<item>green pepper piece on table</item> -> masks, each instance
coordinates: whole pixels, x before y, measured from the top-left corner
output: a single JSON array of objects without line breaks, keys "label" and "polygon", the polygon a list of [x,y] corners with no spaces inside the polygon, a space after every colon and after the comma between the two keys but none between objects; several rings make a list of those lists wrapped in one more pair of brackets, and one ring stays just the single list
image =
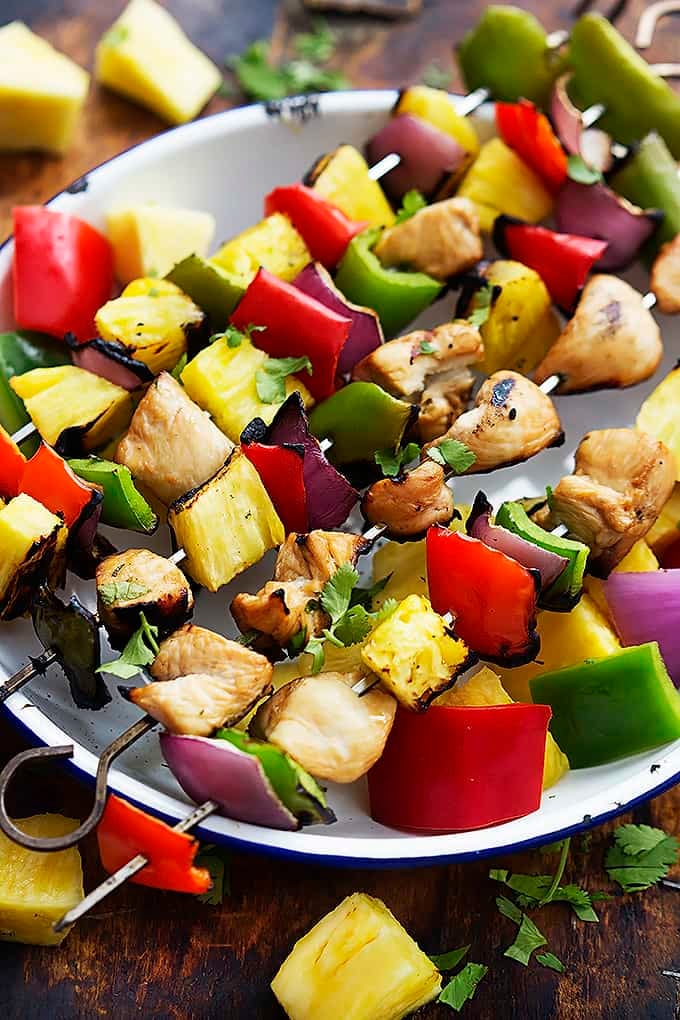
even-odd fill
[{"label": "green pepper piece on table", "polygon": [[[70,353],[66,345],[42,334],[28,331],[0,333],[0,423],[10,435],[30,420],[23,402],[14,392],[9,385],[9,379],[36,368],[53,367],[71,362]],[[24,452],[33,452],[25,445]]]},{"label": "green pepper piece on table", "polygon": [[232,312],[245,292],[245,287],[220,266],[197,255],[192,254],[176,264],[165,278],[175,284],[186,294],[209,316],[212,326],[216,329],[224,329]]},{"label": "green pepper piece on table", "polygon": [[549,729],[574,768],[587,768],[653,749],[680,738],[680,694],[673,686],[655,641],[624,649],[603,659],[593,660],[536,676],[529,681],[533,702],[549,705],[553,713]]},{"label": "green pepper piece on table", "polygon": [[381,228],[371,228],[356,236],[350,243],[338,269],[335,284],[351,302],[374,309],[378,314],[385,332],[389,336],[393,336],[414,319],[433,302],[443,289],[443,283],[424,273],[389,269],[384,267],[372,250],[381,233]]},{"label": "green pepper piece on table", "polygon": [[154,533],[158,525],[158,517],[136,487],[129,469],[123,465],[92,456],[87,458],[69,460],[68,464],[75,474],[87,482],[101,487],[104,495],[102,514],[102,523],[112,526],[146,534]]},{"label": "green pepper piece on table", "polygon": [[627,144],[637,141],[650,131],[655,131],[663,137],[675,158],[680,158],[680,98],[663,78],[653,72],[650,66],[630,45],[608,20],[599,14],[591,13],[581,17],[572,28],[568,61],[575,72],[569,88],[577,105],[584,109],[595,104],[603,104],[606,110],[598,124],[618,141]]},{"label": "green pepper piece on table", "polygon": [[335,818],[332,811],[328,808],[324,793],[312,776],[288,755],[277,747],[267,742],[256,740],[239,730],[222,728],[216,732],[215,737],[227,741],[242,751],[255,756],[262,766],[263,770],[275,793],[287,809],[304,824],[327,823]]},{"label": "green pepper piece on table", "polygon": [[310,416],[310,430],[319,439],[329,438],[334,442],[328,458],[339,464],[363,461],[373,462],[375,453],[380,450],[397,450],[406,430],[417,416],[417,406],[393,397],[375,383],[357,381],[349,384],[315,407]]},{"label": "green pepper piece on table", "polygon": [[534,522],[518,502],[505,502],[500,506],[494,522],[531,543],[570,560],[568,565],[548,590],[541,595],[539,602],[541,607],[554,611],[568,612],[576,605],[582,593],[584,572],[590,549],[584,543],[564,537],[559,537],[546,531]]},{"label": "green pepper piece on table", "polygon": [[657,208],[663,211],[665,217],[645,246],[644,252],[652,258],[664,243],[673,239],[680,231],[680,178],[675,161],[663,139],[657,133],[647,134],[619,171],[612,176],[610,183],[613,188],[627,199],[643,208]]},{"label": "green pepper piece on table", "polygon": [[512,5],[489,5],[477,23],[463,39],[457,50],[457,58],[468,90],[484,87],[488,88],[495,99],[506,102],[516,102],[521,98],[528,99],[543,107],[547,107],[553,83],[564,67],[564,59],[549,48],[545,31],[537,19],[530,13]]}]

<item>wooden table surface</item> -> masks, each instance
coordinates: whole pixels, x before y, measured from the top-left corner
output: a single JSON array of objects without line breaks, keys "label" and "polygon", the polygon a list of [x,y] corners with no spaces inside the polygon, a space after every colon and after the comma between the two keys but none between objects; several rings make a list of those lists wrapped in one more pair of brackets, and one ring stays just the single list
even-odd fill
[{"label": "wooden table surface", "polygon": [[[489,965],[489,975],[463,1013],[468,1018],[535,1020],[554,1017],[563,1020],[669,1020],[680,1017],[680,983],[661,971],[680,970],[680,893],[658,888],[637,896],[620,897],[604,880],[600,859],[612,825],[594,831],[590,852],[575,838],[567,873],[569,880],[615,893],[610,901],[599,904],[600,925],[579,923],[563,904],[546,907],[537,919],[553,950],[567,965],[563,977],[534,964],[527,969],[503,956],[515,928],[495,910],[496,885],[487,879],[489,862],[396,871],[336,870],[234,853],[231,865],[231,895],[217,908],[189,898],[128,886],[81,922],[59,949],[43,949],[4,944],[0,956],[0,1011],[3,1016],[55,1020],[115,1016],[117,1020],[139,1016],[257,1020],[282,1016],[268,985],[295,939],[350,892],[360,890],[381,897],[427,951],[438,952],[471,943],[470,959]],[[395,86],[417,81],[433,59],[450,68],[452,43],[472,24],[484,6],[481,0],[426,0],[420,17],[392,23],[361,16],[329,18],[340,39],[334,61],[357,86]],[[0,157],[0,238],[9,232],[10,208],[15,203],[42,202],[86,170],[127,147],[163,130],[163,124],[153,115],[93,84],[77,144],[64,159],[12,155]],[[280,4],[269,0],[167,0],[187,31],[218,63],[256,38],[272,36],[274,55],[284,53],[291,35],[309,24],[298,0]],[[122,0],[2,0],[0,23],[19,17],[87,68],[91,67],[95,43],[123,6]],[[76,815],[88,811],[89,792],[57,771],[46,780],[43,773],[12,807],[17,816],[50,809]],[[632,819],[680,832],[680,789],[637,809]],[[538,13],[549,30],[569,26],[570,2],[535,1],[521,5]],[[664,19],[649,59],[677,60],[678,20]],[[103,878],[94,839],[83,844],[86,889]],[[24,746],[10,725],[0,718],[0,762]],[[497,862],[516,871],[540,870],[538,855],[527,854]],[[619,25],[630,39],[644,2],[631,0]],[[425,1019],[450,1015],[444,1007],[432,1006],[421,1014]],[[205,111],[212,114],[230,104],[216,97]]]}]

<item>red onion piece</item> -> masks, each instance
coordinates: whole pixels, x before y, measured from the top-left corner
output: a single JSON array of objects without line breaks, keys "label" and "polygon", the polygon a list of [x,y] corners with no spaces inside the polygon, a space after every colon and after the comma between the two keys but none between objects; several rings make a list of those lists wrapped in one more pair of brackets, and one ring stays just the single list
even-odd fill
[{"label": "red onion piece", "polygon": [[91,372],[129,391],[137,390],[144,382],[149,382],[153,377],[147,366],[128,357],[112,345],[101,340],[96,339],[79,345],[71,350],[73,365]]},{"label": "red onion piece", "polygon": [[348,337],[340,353],[338,363],[338,375],[349,374],[356,364],[385,341],[377,313],[372,309],[349,303],[335,286],[330,275],[319,262],[308,264],[295,279],[294,286],[338,314],[351,319],[352,323]]},{"label": "red onion piece", "polygon": [[385,126],[368,141],[366,148],[367,158],[372,165],[393,151],[401,156],[401,163],[386,174],[381,183],[387,194],[395,201],[400,201],[406,192],[414,188],[427,196],[432,196],[444,182],[446,178],[460,167],[468,157],[466,150],[452,137],[423,120],[409,114],[401,114],[391,118]]},{"label": "red onion piece", "polygon": [[631,646],[656,641],[669,673],[676,687],[680,687],[680,568],[647,572],[613,572],[604,583],[604,591],[615,626],[623,646]]},{"label": "red onion piece", "polygon": [[495,549],[514,559],[528,569],[536,569],[540,572],[542,592],[547,590],[563,572],[568,565],[568,559],[550,551],[543,549],[502,527],[490,523],[491,507],[483,492],[478,492],[467,525],[468,534]]},{"label": "red onion piece", "polygon": [[256,757],[240,750],[227,741],[195,736],[161,733],[160,740],[163,756],[180,785],[189,797],[197,803],[213,800],[219,805],[220,813],[229,818],[279,829],[294,830],[299,827],[294,815],[282,804],[268,780],[260,763]]},{"label": "red onion piece", "polygon": [[611,151],[611,137],[599,128],[583,128],[581,111],[573,104],[568,94],[568,85],[571,75],[566,74],[557,79],[552,93],[550,113],[553,125],[558,136],[567,152],[574,155],[581,155],[587,165],[604,173],[611,169],[613,158]]},{"label": "red onion piece", "polygon": [[569,179],[558,195],[555,216],[557,229],[563,232],[581,235],[607,241],[609,246],[595,268],[605,272],[626,268],[635,258],[640,248],[656,229],[662,214],[655,210],[642,210],[615,193],[603,183],[587,185]]}]

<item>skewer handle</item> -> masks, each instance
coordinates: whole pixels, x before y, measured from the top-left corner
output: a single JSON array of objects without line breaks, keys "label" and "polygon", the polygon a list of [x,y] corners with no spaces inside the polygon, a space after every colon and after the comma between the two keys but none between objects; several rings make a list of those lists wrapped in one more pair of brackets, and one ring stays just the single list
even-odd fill
[{"label": "skewer handle", "polygon": [[17,445],[19,445],[38,431],[36,427],[32,422],[28,422],[11,436],[12,441]]},{"label": "skewer handle", "polygon": [[42,673],[58,659],[54,651],[48,649],[10,677],[0,687],[0,704],[4,703],[9,697],[21,689],[34,678]]}]

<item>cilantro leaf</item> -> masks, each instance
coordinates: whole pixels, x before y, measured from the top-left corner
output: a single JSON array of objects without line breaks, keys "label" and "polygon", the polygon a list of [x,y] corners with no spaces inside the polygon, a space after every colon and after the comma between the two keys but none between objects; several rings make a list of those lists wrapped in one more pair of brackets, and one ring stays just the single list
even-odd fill
[{"label": "cilantro leaf", "polygon": [[359,579],[359,574],[350,564],[346,563],[340,566],[325,585],[321,594],[321,604],[324,610],[331,618],[331,625],[336,624],[348,610],[350,606],[351,594]]},{"label": "cilantro leaf", "polygon": [[429,87],[439,89],[446,89],[450,86],[452,78],[452,71],[444,69],[437,61],[434,61],[426,66],[422,73],[421,78],[422,83]]},{"label": "cilantro leaf", "polygon": [[565,966],[555,955],[550,952],[546,952],[536,955],[535,960],[543,966],[553,970],[559,973],[565,973]]},{"label": "cilantro leaf", "polygon": [[477,458],[471,449],[464,443],[457,440],[445,439],[426,451],[428,456],[438,464],[449,467],[457,474],[461,474],[474,464]]},{"label": "cilantro leaf", "polygon": [[184,352],[175,365],[171,373],[173,378],[179,382],[181,381],[181,375],[188,362],[187,352]]},{"label": "cilantro leaf", "polygon": [[522,917],[522,912],[509,898],[502,896],[498,896],[496,899],[496,904],[499,911],[502,915],[507,917],[518,925],[521,923]]},{"label": "cilantro leaf", "polygon": [[312,673],[316,674],[322,669],[325,660],[324,645],[324,641],[319,637],[311,637],[305,646],[304,651],[312,656]]},{"label": "cilantro leaf", "polygon": [[430,959],[439,970],[444,972],[453,970],[458,964],[466,956],[470,949],[470,945],[458,948],[447,953],[439,955],[430,955]]},{"label": "cilantro leaf", "polygon": [[435,347],[428,341],[420,341],[419,352],[420,355],[425,355],[435,353],[436,351]]},{"label": "cilantro leaf", "polygon": [[587,165],[581,156],[577,154],[568,155],[567,166],[567,173],[569,178],[575,182],[587,185],[591,185],[603,181],[603,176],[601,172]]},{"label": "cilantro leaf", "polygon": [[270,63],[270,46],[266,40],[259,40],[251,44],[241,55],[230,58],[227,63],[234,73],[241,89],[250,98],[261,101],[270,101],[305,92],[330,91],[346,88],[349,84],[340,71],[324,70],[315,61],[323,49],[328,50],[328,38],[317,32],[314,36],[310,33],[298,36],[297,51],[301,58],[284,63],[277,67]]},{"label": "cilantro leaf", "polygon": [[495,299],[494,287],[488,283],[475,292],[472,303],[472,310],[468,316],[468,322],[472,325],[478,328],[484,324],[488,319]]},{"label": "cilantro leaf", "polygon": [[398,210],[395,221],[395,225],[399,224],[409,219],[428,204],[421,192],[416,189],[410,189],[403,197],[400,209]]},{"label": "cilantro leaf", "polygon": [[293,39],[293,46],[299,56],[315,63],[322,63],[326,61],[332,56],[335,49],[335,37],[324,18],[315,18],[313,24],[313,28],[311,32],[296,34]]},{"label": "cilantro leaf", "polygon": [[396,477],[401,471],[402,467],[416,459],[420,452],[420,448],[418,444],[414,442],[410,442],[406,446],[395,451],[389,449],[377,451],[374,455],[375,462],[381,469],[384,476],[389,477]]},{"label": "cilantro leaf", "polygon": [[533,951],[543,945],[547,945],[547,941],[531,919],[527,915],[523,914],[517,935],[512,945],[505,951],[504,955],[515,960],[527,967]]},{"label": "cilantro leaf", "polygon": [[111,47],[116,47],[127,40],[130,34],[129,26],[121,24],[115,24],[102,36],[102,42]]},{"label": "cilantro leaf", "polygon": [[150,592],[150,588],[139,582],[133,580],[131,581],[113,582],[100,585],[97,590],[100,599],[106,607],[110,607],[115,602],[123,602],[132,601],[145,595]]},{"label": "cilantro leaf", "polygon": [[336,626],[334,637],[340,647],[346,647],[360,643],[370,632],[374,624],[372,615],[361,605],[356,605],[348,609]]},{"label": "cilantro leaf", "polygon": [[202,844],[194,861],[194,866],[206,868],[209,872],[213,883],[211,888],[205,893],[196,896],[199,901],[212,905],[218,905],[222,903],[225,895],[231,893],[228,868],[229,860],[227,851],[213,844]]},{"label": "cilantro leaf", "polygon": [[313,370],[311,360],[306,356],[300,357],[268,358],[262,367],[257,370],[255,378],[257,394],[262,401],[267,404],[280,403],[284,401],[286,397],[285,381],[288,376],[306,369],[310,376]]},{"label": "cilantro leaf", "polygon": [[605,868],[611,879],[619,884],[625,893],[641,891],[656,883],[667,874],[670,867],[676,863],[680,844],[677,838],[668,835],[662,830],[646,826],[638,826],[630,824],[621,826],[614,832],[614,845],[609,848],[605,856]]},{"label": "cilantro leaf", "polygon": [[224,331],[213,334],[210,337],[208,343],[211,344],[221,340],[225,340],[229,348],[234,349],[240,347],[244,339],[250,339],[253,332],[260,332],[265,330],[266,326],[256,325],[251,323],[246,326],[242,331],[232,324],[229,324]]},{"label": "cilantro leaf", "polygon": [[458,1012],[462,1009],[463,1005],[473,997],[479,983],[488,972],[488,967],[475,963],[468,963],[463,969],[450,980],[440,994],[437,1001],[450,1007]]},{"label": "cilantro leaf", "polygon": [[368,609],[372,609],[374,600],[385,588],[393,576],[393,571],[389,574],[377,580],[371,587],[366,589],[358,587],[355,587],[351,593],[350,606],[358,605],[362,605]]},{"label": "cilantro leaf", "polygon": [[144,613],[140,611],[140,626],[130,638],[118,659],[103,664],[97,668],[96,672],[106,673],[124,679],[130,679],[138,674],[143,667],[151,664],[160,651],[157,641],[159,631],[157,627],[149,624]]}]

